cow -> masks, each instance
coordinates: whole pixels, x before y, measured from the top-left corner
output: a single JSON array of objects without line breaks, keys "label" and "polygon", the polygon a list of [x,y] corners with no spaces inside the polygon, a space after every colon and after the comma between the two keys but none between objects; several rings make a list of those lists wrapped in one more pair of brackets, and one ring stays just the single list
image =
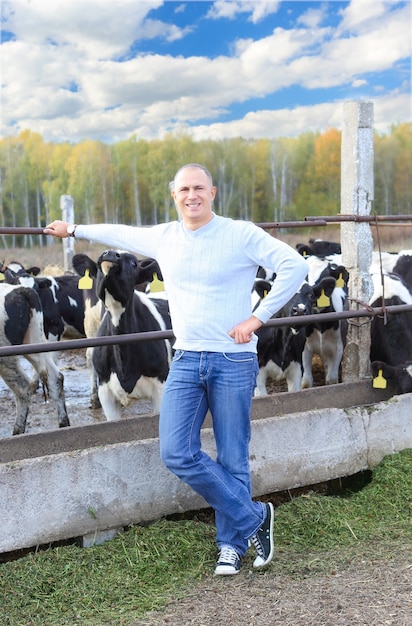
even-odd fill
[{"label": "cow", "polygon": [[78,277],[70,274],[58,276],[33,276],[23,269],[17,270],[8,266],[4,273],[6,282],[10,284],[20,284],[37,290],[41,301],[44,314],[44,331],[47,339],[54,341],[59,341],[65,333],[72,336],[85,337],[84,322],[84,307],[83,296],[78,287]]},{"label": "cow", "polygon": [[[84,324],[85,334],[88,338],[97,336],[104,312],[104,306],[102,301],[97,295],[95,287],[95,282],[98,271],[98,264],[86,254],[78,253],[73,256],[72,263],[73,268],[78,276],[79,287],[83,295],[84,307]],[[154,259],[145,259],[139,262],[142,268],[150,268],[146,278],[142,282],[135,285],[135,290],[144,292],[150,297],[164,298],[164,292],[154,295],[149,292],[148,287],[152,282],[155,273],[161,282],[163,279],[159,265]],[[93,347],[86,348],[86,355],[87,365],[90,371],[90,408],[96,409],[101,407],[98,391],[98,378],[93,366],[92,358]]]},{"label": "cow", "polygon": [[314,239],[310,238],[308,244],[299,243],[295,245],[297,250],[303,257],[310,256],[316,256],[319,258],[324,258],[336,254],[341,254],[341,247],[340,243],[336,243],[319,239]]},{"label": "cow", "polygon": [[402,250],[398,252],[389,252],[373,251],[370,269],[370,275],[383,273],[388,274],[395,273],[402,276],[410,286],[411,284],[411,274],[412,254],[412,250]]},{"label": "cow", "polygon": [[[262,396],[267,395],[267,378],[273,378],[277,380],[286,379],[288,392],[301,390],[303,369],[302,362],[302,355],[306,340],[306,329],[304,325],[291,325],[284,326],[263,326],[255,332],[258,337],[257,351],[259,369],[255,396]],[[293,297],[272,319],[277,319],[287,317],[296,317],[312,314],[312,307],[322,292],[331,296],[336,281],[332,278],[326,278],[313,288],[306,280]]]},{"label": "cow", "polygon": [[[380,364],[380,369],[391,378],[395,378],[396,384],[401,390],[409,387],[399,380],[403,378],[408,382],[405,376],[405,367],[410,373],[410,363],[412,359],[412,310],[398,313],[389,312],[372,318],[371,327],[370,362],[374,364],[372,369],[378,367],[376,363]],[[408,304],[412,305],[412,294],[407,284],[402,277],[393,273],[382,275],[373,274],[374,292],[369,304],[374,308]]]},{"label": "cow", "polygon": [[[158,267],[156,262],[151,259],[140,261],[131,253],[108,250],[101,254],[96,263],[86,255],[72,259],[75,267],[80,273],[82,267],[89,270],[89,274],[94,280],[96,294],[105,309],[96,336],[111,336],[142,332],[171,329],[171,324],[167,300],[148,297],[145,293],[137,290],[136,285],[152,279],[153,273]],[[94,347],[92,353],[92,364],[98,380],[98,397],[107,420],[118,420],[121,416],[121,405],[126,406],[135,399],[148,398],[152,401],[154,414],[159,412],[164,383],[168,374],[171,356],[171,343],[167,340],[155,340],[123,344]]]},{"label": "cow", "polygon": [[402,364],[397,365],[393,365],[380,361],[373,361],[371,364],[372,375],[374,380],[380,375],[383,379],[392,381],[395,393],[400,394],[408,393],[412,392],[412,361],[408,361]]},{"label": "cow", "polygon": [[[326,384],[335,384],[339,382],[339,371],[347,335],[347,320],[335,320],[326,322],[322,321],[307,326],[306,331],[307,336],[303,353],[303,367],[302,388],[308,388],[313,386],[312,360],[314,355],[318,354],[324,367]],[[344,266],[330,261],[335,255],[322,260],[315,256],[308,258],[308,282],[315,287],[320,285],[325,278],[329,277],[335,279],[335,287],[328,296],[325,292],[322,297],[318,299],[313,309],[314,313],[342,312],[348,308],[348,286],[349,274]]]},{"label": "cow", "polygon": [[5,280],[4,275],[7,269],[17,274],[19,271],[23,271],[29,275],[33,276],[37,276],[41,271],[40,267],[34,266],[26,268],[19,262],[13,261],[5,265],[4,262],[0,262],[0,278],[2,283]]},{"label": "cow", "polygon": [[[46,341],[44,334],[42,308],[38,293],[31,288],[3,283],[0,287],[0,345],[5,346],[35,343],[39,344]],[[30,400],[36,388],[33,382],[29,380],[21,364],[19,356],[1,356],[0,361],[0,374],[13,393],[16,404],[16,419],[13,430],[13,435],[21,434],[25,432]],[[67,413],[63,385],[64,377],[57,367],[51,353],[44,352],[24,355],[36,371],[42,383],[45,394],[49,395],[56,404],[59,427],[66,427],[70,425]]]}]

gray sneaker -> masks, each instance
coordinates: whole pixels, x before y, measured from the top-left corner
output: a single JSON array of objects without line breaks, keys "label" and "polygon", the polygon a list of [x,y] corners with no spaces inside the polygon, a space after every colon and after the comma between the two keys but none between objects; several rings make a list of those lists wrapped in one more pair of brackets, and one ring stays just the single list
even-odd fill
[{"label": "gray sneaker", "polygon": [[274,526],[274,506],[270,503],[266,503],[266,518],[256,533],[249,539],[250,545],[252,545],[256,548],[257,555],[253,563],[254,568],[258,568],[263,567],[270,563],[273,557],[274,551],[273,524]]},{"label": "gray sneaker", "polygon": [[214,573],[217,575],[234,575],[239,573],[241,565],[241,559],[239,555],[236,550],[229,546],[223,546],[220,550],[218,559]]}]

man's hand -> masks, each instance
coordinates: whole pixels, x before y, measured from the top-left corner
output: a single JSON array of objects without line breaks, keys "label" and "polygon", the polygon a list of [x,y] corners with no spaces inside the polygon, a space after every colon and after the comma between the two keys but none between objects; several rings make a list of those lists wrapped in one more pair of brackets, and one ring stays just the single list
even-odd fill
[{"label": "man's hand", "polygon": [[67,232],[67,228],[69,225],[69,223],[64,221],[57,220],[50,223],[43,231],[44,234],[51,235],[55,237],[65,238],[69,236]]},{"label": "man's hand", "polygon": [[252,315],[250,318],[238,324],[232,328],[229,332],[229,336],[233,338],[236,344],[248,343],[252,340],[254,332],[264,324],[256,317]]}]

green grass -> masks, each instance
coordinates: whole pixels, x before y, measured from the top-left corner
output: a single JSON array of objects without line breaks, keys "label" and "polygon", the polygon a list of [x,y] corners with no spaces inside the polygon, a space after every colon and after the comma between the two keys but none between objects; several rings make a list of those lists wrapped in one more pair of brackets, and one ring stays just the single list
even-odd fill
[{"label": "green grass", "polygon": [[277,509],[276,532],[278,542],[282,545],[289,546],[298,551],[304,551],[308,549],[329,549],[352,544],[371,539],[376,540],[394,539],[402,536],[412,539],[412,448],[398,454],[386,457],[374,471],[372,481],[360,491],[348,497],[329,497],[314,493],[306,494]]},{"label": "green grass", "polygon": [[[168,521],[162,520],[145,527],[134,527],[110,542],[86,549],[71,545],[31,553],[20,559],[0,565],[0,601],[2,626],[131,626],[148,611],[161,609],[169,597],[181,595],[188,588],[205,577],[212,576],[216,553],[213,526],[197,520]],[[275,537],[280,558],[271,568],[288,568],[289,575],[302,561],[302,555],[320,554],[319,567],[326,566],[329,552],[336,563],[336,552],[343,559],[352,552],[373,543],[385,545],[391,540],[404,544],[412,541],[412,450],[386,457],[374,471],[372,481],[363,490],[345,498],[308,493],[278,507],[276,517]]]}]

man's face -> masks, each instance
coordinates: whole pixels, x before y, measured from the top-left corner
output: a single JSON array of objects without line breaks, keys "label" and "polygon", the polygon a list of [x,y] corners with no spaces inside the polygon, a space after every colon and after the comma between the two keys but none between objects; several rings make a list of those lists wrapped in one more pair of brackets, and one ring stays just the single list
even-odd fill
[{"label": "man's face", "polygon": [[172,194],[181,217],[188,228],[194,229],[202,226],[212,219],[212,203],[216,193],[216,188],[212,186],[205,172],[198,168],[185,168],[177,176]]}]

